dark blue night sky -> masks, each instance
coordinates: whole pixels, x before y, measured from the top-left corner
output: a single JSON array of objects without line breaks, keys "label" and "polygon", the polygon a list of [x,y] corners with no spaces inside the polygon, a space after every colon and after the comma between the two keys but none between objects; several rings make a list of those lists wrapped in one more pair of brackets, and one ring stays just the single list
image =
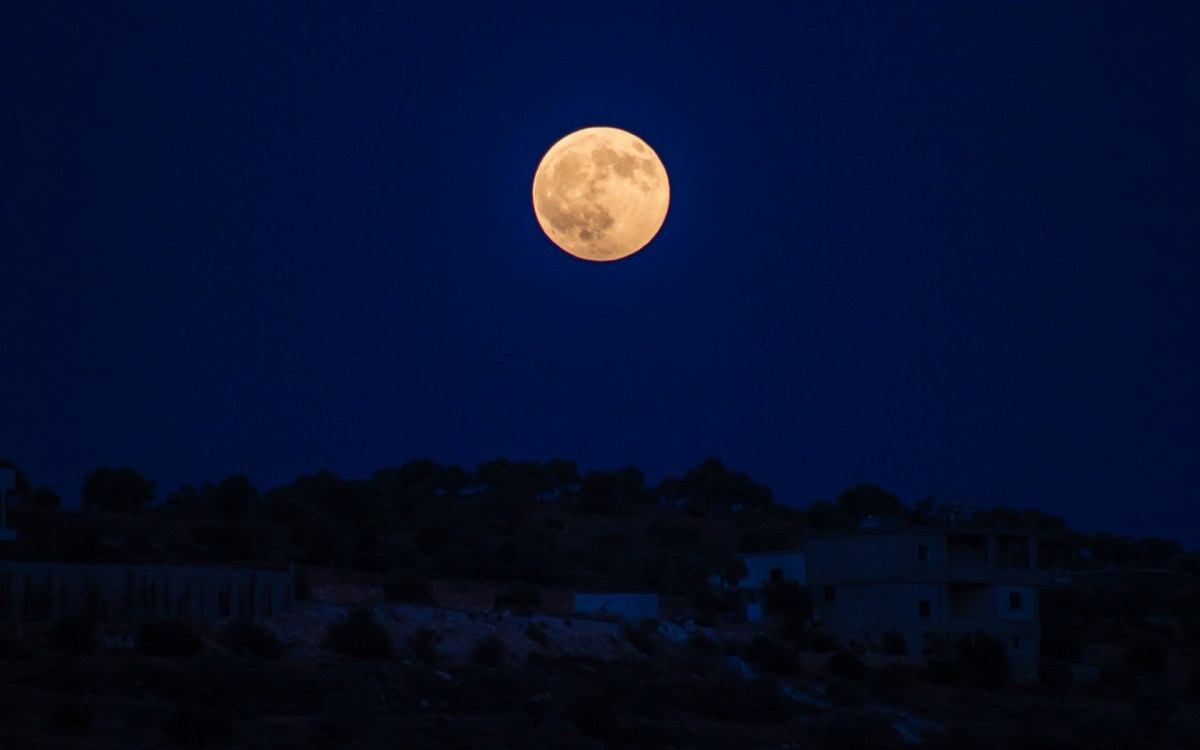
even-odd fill
[{"label": "dark blue night sky", "polygon": [[[774,488],[777,500],[802,507],[864,481],[880,484],[910,503],[930,495],[1043,508],[1082,530],[1168,536],[1200,548],[1200,307],[1200,4],[1185,2],[437,3],[415,12],[409,3],[73,2],[4,3],[0,11],[0,452],[74,505],[84,474],[99,465],[130,465],[158,483],[160,498],[179,486],[245,472],[263,490],[324,467],[350,479],[421,456],[469,467],[492,458],[576,460],[583,470],[639,465],[653,481],[683,472],[711,453]],[[638,255],[613,264],[586,263],[561,252],[542,235],[530,207],[531,178],[544,150],[565,133],[597,123],[624,127],[648,141],[671,174],[672,206],[660,236]]]}]

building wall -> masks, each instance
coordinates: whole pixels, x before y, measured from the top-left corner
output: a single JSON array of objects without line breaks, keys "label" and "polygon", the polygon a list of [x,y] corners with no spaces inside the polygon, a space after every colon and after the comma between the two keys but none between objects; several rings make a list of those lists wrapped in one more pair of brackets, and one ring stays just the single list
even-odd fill
[{"label": "building wall", "polygon": [[783,580],[794,581],[803,586],[808,584],[806,553],[799,551],[787,551],[789,552],[744,554],[739,556],[746,566],[747,576],[739,582],[739,587],[747,589],[757,589],[762,587],[773,579],[774,572],[778,571]]},{"label": "building wall", "polygon": [[1040,628],[1037,609],[1037,583],[1049,577],[1028,561],[1036,559],[1037,538],[1019,534],[999,535],[980,532],[950,534],[934,529],[868,529],[807,539],[809,585],[823,628],[846,644],[856,641],[869,648],[879,645],[882,633],[893,628],[904,636],[910,656],[920,656],[926,645],[982,631],[1000,639],[1008,648],[1016,680],[1035,680],[1040,652]]},{"label": "building wall", "polygon": [[604,614],[631,620],[657,619],[659,615],[659,599],[657,594],[611,593],[602,594],[574,594],[574,612],[581,614]]},{"label": "building wall", "polygon": [[875,582],[884,580],[937,581],[944,579],[946,567],[946,547],[944,534],[917,529],[901,529],[881,531],[872,530],[859,533],[810,538],[807,542],[809,582],[816,586],[829,582]]},{"label": "building wall", "polygon": [[[910,654],[915,656],[922,653],[924,632],[944,628],[946,617],[946,605],[941,587],[933,583],[894,583],[829,585],[812,588],[812,592],[821,627],[846,645],[855,642],[868,647],[879,647],[883,632],[895,629],[904,636]],[[920,601],[929,602],[929,614],[923,616]]]},{"label": "building wall", "polygon": [[123,620],[154,618],[176,618],[210,620],[233,616],[261,619],[284,614],[292,609],[296,597],[291,574],[278,571],[183,566],[0,562],[0,620],[19,621],[51,621],[70,614],[90,613],[102,619]]}]

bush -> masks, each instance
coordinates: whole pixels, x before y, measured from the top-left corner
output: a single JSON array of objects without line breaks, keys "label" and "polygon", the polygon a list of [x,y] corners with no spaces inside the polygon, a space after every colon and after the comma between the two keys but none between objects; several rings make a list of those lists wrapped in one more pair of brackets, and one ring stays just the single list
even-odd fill
[{"label": "bush", "polygon": [[232,652],[240,655],[249,653],[261,659],[269,661],[279,660],[286,650],[275,634],[250,620],[238,618],[227,625],[221,635],[221,643]]},{"label": "bush", "polygon": [[391,637],[387,630],[376,621],[369,610],[360,608],[350,612],[346,620],[331,624],[327,630],[324,646],[330,651],[355,658],[368,659],[389,659],[393,655]]},{"label": "bush", "polygon": [[841,750],[886,750],[893,748],[897,750],[904,747],[901,737],[883,716],[863,712],[845,714],[834,717],[825,727],[823,740],[820,747]]},{"label": "bush", "polygon": [[904,656],[907,652],[907,644],[902,634],[897,630],[887,630],[882,634],[881,649],[884,654],[894,656]]},{"label": "bush", "polygon": [[638,627],[634,627],[628,624],[623,625],[622,631],[624,639],[631,644],[640,652],[648,656],[654,656],[658,650],[658,645],[653,635],[653,623],[644,623]]},{"label": "bush", "polygon": [[442,642],[442,635],[430,627],[420,627],[408,636],[406,642],[413,651],[415,656],[419,662],[431,666],[435,665],[439,659],[436,646]]},{"label": "bush", "polygon": [[826,663],[826,669],[833,674],[851,680],[860,680],[865,674],[865,668],[860,658],[852,652],[843,650],[833,654]]},{"label": "bush", "polygon": [[524,633],[526,636],[542,647],[548,646],[548,636],[543,628],[531,623],[525,628]]},{"label": "bush", "polygon": [[1160,639],[1147,636],[1143,636],[1135,639],[1129,646],[1123,658],[1125,664],[1135,670],[1155,674],[1163,674],[1166,670],[1168,659],[1168,650],[1166,644]]},{"label": "bush", "polygon": [[928,681],[936,685],[947,686],[958,686],[964,681],[964,666],[962,660],[931,655],[926,660],[926,677]]},{"label": "bush", "polygon": [[813,605],[810,593],[807,588],[803,588],[795,581],[781,581],[772,583],[764,587],[764,609],[767,614],[773,616],[787,616],[806,619],[813,614]]},{"label": "bush", "polygon": [[1123,664],[1115,662],[1106,662],[1100,665],[1097,676],[1098,681],[1101,686],[1116,695],[1124,695],[1133,690],[1137,682],[1132,670]]},{"label": "bush", "polygon": [[428,579],[421,575],[412,572],[394,571],[384,577],[382,586],[384,595],[388,601],[406,603],[434,604],[434,600]]},{"label": "bush", "polygon": [[49,634],[50,643],[57,650],[67,654],[76,655],[89,655],[95,652],[97,644],[96,624],[92,618],[86,615],[70,615],[58,621],[51,626]]},{"label": "bush", "polygon": [[1061,626],[1049,626],[1044,629],[1041,644],[1041,654],[1044,659],[1066,662],[1074,664],[1079,663],[1082,656],[1083,645],[1081,640],[1076,633]]},{"label": "bush", "polygon": [[69,699],[56,703],[51,709],[47,718],[48,727],[54,734],[63,735],[78,735],[90,728],[93,722],[92,710],[87,704],[75,699]]},{"label": "bush", "polygon": [[699,656],[706,657],[715,655],[720,652],[718,645],[711,639],[702,632],[697,630],[690,635],[688,641],[688,648],[695,654]]},{"label": "bush", "polygon": [[831,674],[826,685],[826,697],[834,706],[861,708],[866,704],[866,692],[858,681],[851,679],[847,679]]},{"label": "bush", "polygon": [[832,635],[819,630],[810,630],[808,633],[807,642],[808,650],[818,653],[830,653],[838,650],[838,644],[836,638]]},{"label": "bush", "polygon": [[1043,659],[1039,665],[1038,671],[1039,683],[1044,687],[1053,692],[1064,692],[1073,684],[1073,673],[1070,665],[1062,661]]},{"label": "bush", "polygon": [[144,622],[139,628],[135,639],[137,651],[147,655],[169,657],[183,657],[195,655],[204,649],[204,642],[187,621],[175,619]]},{"label": "bush", "polygon": [[232,740],[233,728],[231,717],[223,713],[206,709],[198,709],[185,703],[179,703],[164,724],[162,730],[164,735],[175,744],[190,749],[204,748],[218,741],[228,742]]},{"label": "bush", "polygon": [[736,673],[722,671],[705,676],[689,694],[690,702],[688,707],[692,713],[718,720],[751,724],[784,721],[794,709],[791,703],[781,692],[776,679],[762,679],[746,680]]},{"label": "bush", "polygon": [[658,546],[678,546],[692,543],[699,539],[699,528],[695,523],[685,522],[673,522],[662,519],[657,519],[646,526],[645,530],[646,534],[654,538]]},{"label": "bush", "polygon": [[694,594],[692,603],[694,608],[701,614],[713,616],[721,614],[729,610],[719,594],[707,589],[702,589]]},{"label": "bush", "polygon": [[521,583],[510,583],[497,590],[493,599],[493,608],[498,609],[526,610],[542,605],[542,591],[536,587]]},{"label": "bush", "polygon": [[800,665],[794,649],[765,636],[759,635],[754,638],[747,652],[747,659],[765,672],[778,675],[794,675],[800,671]]},{"label": "bush", "polygon": [[1191,673],[1188,682],[1188,687],[1193,694],[1200,696],[1200,667],[1196,667]]},{"label": "bush", "polygon": [[966,670],[967,676],[973,683],[985,688],[998,688],[1006,683],[1012,672],[1012,665],[1005,646],[1001,641],[982,632],[978,632],[973,636],[964,636],[957,644],[958,654]]},{"label": "bush", "polygon": [[505,643],[494,634],[478,642],[474,645],[472,653],[472,662],[486,667],[496,667],[502,665],[506,651]]}]

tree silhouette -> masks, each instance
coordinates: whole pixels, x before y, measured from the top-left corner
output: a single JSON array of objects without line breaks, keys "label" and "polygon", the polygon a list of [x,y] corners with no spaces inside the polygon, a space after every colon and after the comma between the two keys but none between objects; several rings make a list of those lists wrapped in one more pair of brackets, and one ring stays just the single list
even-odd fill
[{"label": "tree silhouette", "polygon": [[837,499],[838,509],[859,521],[871,516],[885,516],[906,517],[908,510],[895,495],[874,484],[859,484],[843,492]]},{"label": "tree silhouette", "polygon": [[155,483],[146,479],[132,468],[124,467],[115,470],[103,466],[95,469],[86,476],[81,491],[83,508],[114,512],[135,512],[145,509],[154,498]]},{"label": "tree silhouette", "polygon": [[632,465],[617,471],[588,471],[583,477],[580,484],[580,493],[581,507],[590,512],[602,514],[617,513],[627,506],[646,502],[651,496],[645,485],[645,476],[641,470]]},{"label": "tree silhouette", "polygon": [[213,513],[226,520],[236,521],[244,519],[259,499],[259,492],[251,483],[247,475],[232,475],[220,481],[212,494],[211,500]]},{"label": "tree silhouette", "polygon": [[19,504],[23,506],[45,508],[58,508],[61,503],[61,498],[52,488],[45,486],[35,488],[33,484],[14,461],[4,458],[0,458],[0,469],[12,469],[15,473],[15,486],[13,492]]},{"label": "tree silhouette", "polygon": [[755,509],[769,507],[773,501],[773,494],[768,486],[755,482],[745,473],[728,469],[719,458],[709,456],[696,466],[688,470],[681,479],[668,478],[659,485],[659,491],[669,502],[705,512],[719,512],[730,515],[736,509]]}]

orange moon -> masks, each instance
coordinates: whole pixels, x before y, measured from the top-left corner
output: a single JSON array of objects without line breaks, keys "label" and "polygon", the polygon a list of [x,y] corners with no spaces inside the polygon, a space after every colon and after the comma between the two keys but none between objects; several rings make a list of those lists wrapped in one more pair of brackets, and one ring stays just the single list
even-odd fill
[{"label": "orange moon", "polygon": [[554,144],[541,160],[534,177],[532,193],[535,214],[543,232],[560,248],[574,256],[591,261],[613,261],[629,256],[646,246],[657,234],[666,217],[670,195],[667,173],[657,154],[640,138],[624,130],[610,127],[589,127],[569,134]]}]

